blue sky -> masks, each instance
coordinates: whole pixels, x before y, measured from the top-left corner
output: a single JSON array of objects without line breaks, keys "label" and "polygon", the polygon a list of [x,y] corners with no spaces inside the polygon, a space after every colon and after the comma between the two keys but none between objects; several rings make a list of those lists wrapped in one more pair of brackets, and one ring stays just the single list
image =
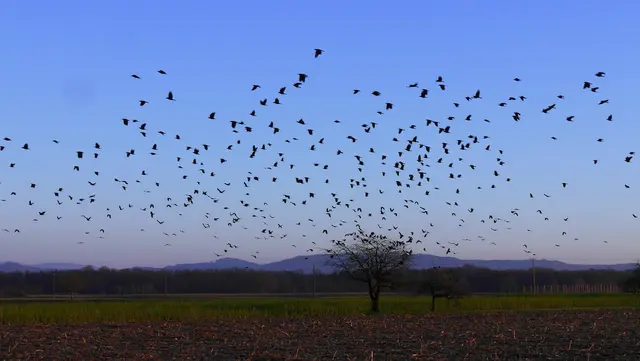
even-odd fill
[{"label": "blue sky", "polygon": [[[637,102],[633,92],[638,80],[639,51],[633,45],[640,32],[633,19],[640,9],[638,2],[576,1],[523,3],[459,1],[438,2],[408,1],[391,6],[386,2],[275,2],[115,1],[104,3],[80,1],[32,4],[19,1],[4,2],[0,22],[5,52],[0,73],[0,137],[10,137],[0,158],[0,230],[0,259],[26,263],[71,262],[116,266],[157,265],[214,260],[215,253],[246,259],[259,250],[258,261],[266,262],[304,253],[305,249],[329,245],[328,240],[353,230],[356,213],[340,206],[329,220],[324,211],[334,203],[330,193],[374,216],[361,222],[370,231],[395,225],[405,234],[430,230],[430,234],[415,251],[445,254],[437,244],[469,238],[458,247],[456,257],[488,259],[525,258],[524,243],[540,257],[582,263],[631,262],[640,257],[634,236],[640,228],[638,197],[638,159],[626,164],[624,157],[637,146]],[[397,157],[412,136],[433,147],[427,167],[416,163],[417,151]],[[408,175],[421,167],[432,182],[397,193],[396,178],[406,184]],[[461,153],[453,144],[470,135],[491,136]],[[451,134],[438,136],[435,127],[425,128],[425,118],[451,125]],[[192,207],[180,207],[195,189],[207,190],[218,202],[196,195]],[[188,164],[194,157],[184,147],[210,145],[197,159],[203,166]],[[254,132],[231,133],[229,120],[244,121]],[[363,187],[349,188],[349,179],[365,177],[370,196],[365,199]],[[379,207],[395,208],[399,214],[380,222]],[[407,169],[399,179],[391,166],[401,158]],[[292,87],[299,73],[310,74],[301,90]],[[63,187],[62,197],[74,196],[58,206],[52,192]],[[252,145],[272,144],[249,160]],[[490,215],[511,221],[496,224],[480,223]],[[256,239],[265,228],[274,230],[273,239]],[[601,88],[595,93],[582,89],[583,80]],[[411,198],[430,212],[422,215],[414,204],[404,207]],[[362,123],[379,123],[371,133],[363,133]],[[144,139],[135,127],[147,122],[148,136]],[[100,158],[91,159],[95,141],[101,144]],[[440,91],[434,81],[442,75],[448,90]],[[290,194],[297,206],[281,203],[283,194]],[[95,195],[96,202],[76,204],[77,199]],[[480,88],[484,99],[464,100]],[[247,172],[261,178],[245,187]],[[354,155],[361,155],[365,165],[360,174]],[[294,177],[312,177],[307,185],[296,184]],[[141,122],[125,127],[120,118],[137,119]],[[274,136],[268,126],[272,120],[282,131]],[[450,143],[451,155],[442,154],[441,142]],[[124,192],[113,178],[131,182]],[[558,107],[545,115],[540,110],[554,102]],[[285,155],[278,168],[266,169],[279,159],[278,152]],[[431,90],[427,99],[418,98],[420,88]],[[234,210],[242,220],[228,227]],[[314,47],[326,50],[317,60],[313,57]],[[156,206],[156,220],[149,217],[149,204]],[[453,181],[447,178],[451,171],[464,176]],[[519,123],[510,118],[515,110],[522,114]],[[390,101],[395,109],[377,114]],[[176,102],[165,100],[168,91],[174,92]],[[227,241],[239,246],[224,253]],[[149,155],[153,143],[158,145],[157,156]],[[276,94],[281,86],[287,86],[287,95]],[[76,151],[85,151],[85,159],[76,159]],[[124,157],[129,149],[136,149],[136,156]],[[419,89],[408,89],[407,84],[419,82]],[[137,105],[141,98],[150,101],[143,108]],[[381,165],[380,155],[387,154],[387,165]],[[347,134],[358,138],[355,144],[346,139]],[[526,95],[526,101],[506,99]],[[253,83],[263,87],[251,93]],[[283,104],[271,104],[277,95]],[[269,98],[266,108],[257,102]],[[240,139],[230,152],[226,147]],[[606,78],[593,77],[602,70]],[[29,142],[29,152],[19,148]],[[518,207],[518,218],[509,212]],[[341,219],[346,225],[334,228]]]}]

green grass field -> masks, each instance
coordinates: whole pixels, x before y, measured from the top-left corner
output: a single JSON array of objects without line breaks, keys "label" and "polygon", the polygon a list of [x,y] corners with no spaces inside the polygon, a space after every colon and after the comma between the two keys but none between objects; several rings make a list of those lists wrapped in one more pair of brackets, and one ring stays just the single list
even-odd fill
[{"label": "green grass field", "polygon": [[[289,299],[259,298],[183,299],[170,298],[162,299],[104,300],[99,299],[50,302],[7,300],[0,300],[0,324],[51,323],[98,323],[111,322],[115,323],[176,320],[181,321],[198,321],[215,318],[228,317],[288,317],[311,316],[319,317],[335,315],[342,316],[359,315],[368,313],[369,301],[365,298],[349,298]],[[618,294],[599,294],[574,295],[500,296],[475,296],[456,301],[437,299],[436,313],[459,313],[489,311],[525,311],[550,309],[601,308],[631,308],[640,307],[640,297],[634,295]],[[423,297],[404,297],[391,296],[381,299],[381,312],[387,314],[423,314],[430,313],[431,299]]]}]

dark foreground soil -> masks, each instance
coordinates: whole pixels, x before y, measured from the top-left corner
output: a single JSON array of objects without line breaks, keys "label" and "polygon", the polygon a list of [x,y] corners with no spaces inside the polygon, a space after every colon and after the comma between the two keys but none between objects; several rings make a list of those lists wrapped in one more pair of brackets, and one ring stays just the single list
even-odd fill
[{"label": "dark foreground soil", "polygon": [[0,326],[0,359],[23,360],[139,360],[150,359],[173,360],[345,360],[515,360],[640,360],[640,310],[596,310],[459,315],[330,317],[318,319],[255,319],[193,323],[189,324],[175,322],[140,324],[106,325],[64,325]]}]

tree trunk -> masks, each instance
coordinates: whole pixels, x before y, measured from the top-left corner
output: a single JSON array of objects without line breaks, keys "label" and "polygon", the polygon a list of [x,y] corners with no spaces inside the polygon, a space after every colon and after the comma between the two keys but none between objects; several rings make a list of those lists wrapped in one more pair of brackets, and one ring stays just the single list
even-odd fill
[{"label": "tree trunk", "polygon": [[370,285],[369,293],[371,301],[371,313],[375,313],[379,312],[379,303],[380,291],[379,286],[378,288],[377,285],[372,287]]},{"label": "tree trunk", "polygon": [[376,313],[380,312],[379,311],[379,297],[373,297],[371,300],[371,312]]},{"label": "tree trunk", "polygon": [[431,312],[435,312],[436,296],[436,292],[434,288],[432,286],[431,289],[432,300],[431,305]]},{"label": "tree trunk", "polygon": [[371,312],[375,313],[380,312],[380,287],[377,281],[375,283],[370,280],[366,283],[369,285],[369,297],[371,300]]}]

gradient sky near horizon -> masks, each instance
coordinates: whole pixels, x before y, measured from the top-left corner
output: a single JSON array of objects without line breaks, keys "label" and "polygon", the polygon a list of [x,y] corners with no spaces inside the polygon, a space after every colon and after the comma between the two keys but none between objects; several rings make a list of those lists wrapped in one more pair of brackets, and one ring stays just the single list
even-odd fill
[{"label": "gradient sky near horizon", "polygon": [[[456,257],[466,259],[526,259],[523,243],[539,257],[577,263],[633,263],[640,255],[634,235],[640,231],[640,192],[640,158],[624,162],[630,151],[639,151],[636,90],[639,79],[640,49],[634,45],[640,33],[636,19],[640,6],[636,1],[491,2],[459,1],[436,2],[408,1],[395,4],[379,1],[270,2],[136,1],[33,3],[7,0],[0,15],[4,54],[0,74],[0,138],[11,137],[0,156],[0,229],[0,260],[25,263],[64,262],[113,266],[154,266],[215,260],[217,254],[265,263],[305,253],[306,249],[329,245],[329,239],[353,230],[354,211],[340,206],[329,219],[324,210],[333,204],[332,191],[344,202],[363,209],[365,229],[375,231],[395,225],[402,233],[431,231],[415,251],[445,255],[437,243],[460,242]],[[417,151],[399,158],[398,153],[414,135],[433,148],[429,168],[423,167],[432,182],[397,192],[396,178],[407,184],[407,174],[421,166],[414,161]],[[454,144],[471,134],[491,137],[461,153]],[[451,125],[451,134],[438,135],[435,127],[424,127],[427,118]],[[191,207],[180,207],[195,189],[206,190],[218,203],[197,194]],[[364,177],[371,196],[364,199],[362,187],[349,188],[349,179]],[[229,120],[244,121],[254,132],[231,133]],[[201,147],[203,166],[188,164],[194,157],[184,146]],[[434,162],[442,155],[441,142],[449,142],[452,152],[441,165]],[[426,100],[406,85],[416,82],[431,92]],[[398,179],[392,165],[403,158],[408,171]],[[379,220],[380,206],[397,210],[398,217],[388,214],[386,223]],[[301,90],[292,87],[299,73],[310,74]],[[250,160],[251,146],[273,144]],[[511,221],[496,224],[480,223],[490,215]],[[585,80],[601,88],[596,94],[581,88]],[[361,123],[379,123],[370,134],[364,133]],[[259,239],[264,228],[273,229],[274,239]],[[448,90],[441,92],[434,81],[442,75]],[[100,158],[92,160],[94,142],[101,143]],[[147,122],[148,134],[144,139],[135,126]],[[278,159],[278,151],[286,155],[278,168],[266,169]],[[366,165],[360,174],[354,155],[361,155]],[[294,177],[312,177],[308,185],[295,184]],[[121,118],[137,119],[141,122],[125,128]],[[290,194],[297,206],[282,203],[283,194]],[[422,214],[408,199],[419,202],[430,214]],[[282,130],[275,136],[267,126],[272,121]],[[483,99],[464,100],[480,88]],[[248,172],[261,178],[244,186]],[[234,210],[242,221],[227,225]],[[156,205],[156,219],[149,218],[149,204]],[[541,110],[554,102],[558,107],[545,115]],[[314,47],[326,50],[317,60],[313,57]],[[125,192],[113,178],[130,182]],[[59,206],[52,192],[63,187]],[[175,103],[164,99],[168,91],[175,93]],[[511,119],[514,110],[522,114],[519,123]],[[449,173],[464,174],[460,179],[448,180]],[[95,203],[75,201],[95,195]],[[224,253],[227,241],[239,246]],[[395,108],[384,112],[384,102],[392,102]],[[380,155],[388,155],[387,166],[380,165]],[[464,158],[451,169],[446,166],[459,157]],[[267,108],[257,104],[263,98],[270,99]],[[281,86],[287,86],[287,95],[276,94]],[[85,159],[77,159],[75,151],[85,151]],[[150,155],[152,144],[158,144],[157,155]],[[359,138],[355,144],[346,139],[347,134]],[[150,102],[142,108],[137,104],[141,98]],[[526,95],[526,101],[506,99]],[[251,93],[253,83],[263,87]],[[271,104],[277,95],[283,104]],[[342,219],[347,225],[333,228]],[[132,148],[136,156],[124,156]],[[31,150],[19,149],[26,142]]]}]

